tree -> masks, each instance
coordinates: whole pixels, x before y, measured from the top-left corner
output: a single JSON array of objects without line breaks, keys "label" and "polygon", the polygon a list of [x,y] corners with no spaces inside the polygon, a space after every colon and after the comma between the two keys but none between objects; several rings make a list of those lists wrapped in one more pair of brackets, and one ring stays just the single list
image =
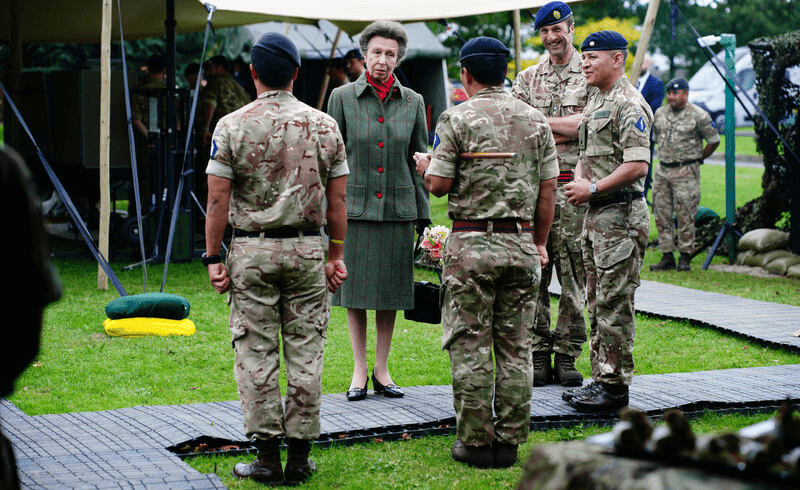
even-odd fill
[{"label": "tree", "polygon": [[796,156],[800,150],[800,125],[796,120],[800,106],[800,87],[794,85],[785,75],[786,69],[800,65],[800,30],[777,37],[756,39],[749,44],[753,53],[753,62],[757,78],[757,84],[760,104],[765,116],[776,126],[783,140],[776,136],[761,117],[757,116],[755,125],[757,146],[764,158],[765,170],[762,180],[763,195],[751,204],[757,219],[757,227],[773,227],[787,212],[792,216],[791,231],[791,244],[793,252],[800,253],[800,194],[797,190],[800,185],[800,163],[784,145],[785,140]]},{"label": "tree", "polygon": [[[675,0],[679,12],[675,20],[676,26],[674,40],[672,30],[671,9],[668,2],[663,2],[659,10],[651,41],[652,50],[658,47],[671,61],[669,79],[675,75],[679,59],[685,63],[688,73],[692,74],[708,60],[696,40],[695,30],[701,35],[736,34],[738,46],[742,46],[759,37],[778,35],[787,31],[787,26],[800,24],[798,9],[795,3],[787,0],[722,0],[712,1],[708,6],[698,6],[695,0]],[[721,47],[714,47],[714,51],[719,51]]]}]

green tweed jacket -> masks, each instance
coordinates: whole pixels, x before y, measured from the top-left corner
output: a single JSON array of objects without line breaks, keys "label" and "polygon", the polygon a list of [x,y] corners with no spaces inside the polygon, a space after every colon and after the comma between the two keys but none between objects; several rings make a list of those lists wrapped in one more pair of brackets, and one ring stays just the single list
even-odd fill
[{"label": "green tweed jacket", "polygon": [[396,79],[390,93],[383,103],[363,75],[355,82],[336,88],[331,94],[327,111],[337,122],[344,139],[350,171],[347,182],[347,219],[375,221],[407,221],[430,218],[429,196],[422,178],[418,176],[413,158],[414,152],[427,152],[427,129],[423,97],[407,87],[402,87]]}]

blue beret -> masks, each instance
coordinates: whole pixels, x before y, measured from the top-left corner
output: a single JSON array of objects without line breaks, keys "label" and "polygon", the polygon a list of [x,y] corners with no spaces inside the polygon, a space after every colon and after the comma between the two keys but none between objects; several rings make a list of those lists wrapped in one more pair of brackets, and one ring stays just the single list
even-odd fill
[{"label": "blue beret", "polygon": [[363,59],[363,56],[359,48],[353,48],[346,53],[344,57],[345,60],[354,59],[359,59],[359,60]]},{"label": "blue beret", "polygon": [[560,22],[572,16],[572,12],[570,8],[565,2],[555,1],[545,5],[538,10],[535,18],[534,27],[535,29],[539,29],[540,27],[552,25]]},{"label": "blue beret", "polygon": [[614,31],[601,31],[590,34],[583,42],[581,47],[581,51],[597,51],[620,50],[626,50],[628,45],[627,40],[620,34]]},{"label": "blue beret", "polygon": [[[299,51],[291,40],[286,36],[279,33],[272,32],[263,34],[251,49],[251,55],[257,50],[263,50],[271,55],[286,59],[291,62],[297,67],[301,67],[301,60]],[[263,52],[259,54],[265,54]]]},{"label": "blue beret", "polygon": [[506,58],[510,55],[510,50],[500,41],[494,38],[481,36],[471,39],[464,44],[460,51],[459,62],[471,57],[478,56],[498,56]]},{"label": "blue beret", "polygon": [[675,90],[688,90],[689,88],[688,83],[685,79],[681,78],[676,78],[670,81],[669,81],[666,87],[666,91]]}]

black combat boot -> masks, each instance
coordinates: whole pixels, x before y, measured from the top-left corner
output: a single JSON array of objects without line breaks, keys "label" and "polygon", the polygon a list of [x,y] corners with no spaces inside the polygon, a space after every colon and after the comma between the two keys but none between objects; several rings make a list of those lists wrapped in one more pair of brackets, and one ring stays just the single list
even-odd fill
[{"label": "black combat boot", "polygon": [[691,259],[691,255],[688,253],[680,253],[680,255],[677,267],[677,271],[690,271],[691,269],[690,265]]},{"label": "black combat boot", "polygon": [[602,390],[601,383],[593,381],[592,382],[583,387],[562,391],[562,400],[569,402],[574,398],[583,397],[593,395],[597,391]]},{"label": "black combat boot", "polygon": [[249,478],[259,483],[271,486],[283,484],[283,471],[281,466],[280,453],[280,442],[278,438],[272,438],[267,440],[256,440],[255,444],[258,450],[258,456],[256,460],[249,464],[243,463],[237,463],[234,467],[232,471],[233,476],[242,479]]},{"label": "black combat boot", "polygon": [[533,360],[533,387],[540,387],[552,383],[553,374],[551,356],[550,352],[537,351],[532,354]]},{"label": "black combat boot", "polygon": [[507,468],[512,466],[517,462],[518,444],[510,444],[502,443],[496,440],[492,444],[492,448],[494,455],[494,468]]},{"label": "black combat boot", "polygon": [[574,387],[581,386],[583,382],[583,377],[579,371],[575,367],[575,358],[566,354],[556,353],[554,361],[554,381],[565,387]]},{"label": "black combat boot", "polygon": [[676,265],[674,257],[672,253],[664,253],[660,261],[656,264],[652,264],[650,267],[650,271],[657,271],[672,270],[676,268]]},{"label": "black combat boot", "polygon": [[493,450],[491,445],[469,446],[465,445],[462,441],[456,439],[451,449],[451,456],[456,461],[465,463],[470,466],[481,468],[490,468],[494,466],[495,458]]},{"label": "black combat boot", "polygon": [[316,471],[316,466],[314,462],[308,458],[311,446],[311,441],[302,439],[289,438],[287,442],[288,450],[287,461],[285,471],[285,482],[287,486],[297,486],[309,479],[312,474]]},{"label": "black combat boot", "polygon": [[629,400],[628,385],[599,383],[601,389],[596,390],[591,394],[581,397],[575,397],[568,401],[569,404],[578,410],[586,412],[595,412],[616,411],[628,405]]}]

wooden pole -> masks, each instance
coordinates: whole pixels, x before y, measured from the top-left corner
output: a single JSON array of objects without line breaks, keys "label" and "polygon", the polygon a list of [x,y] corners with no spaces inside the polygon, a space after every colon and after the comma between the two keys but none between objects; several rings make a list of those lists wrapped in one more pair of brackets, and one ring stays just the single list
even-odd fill
[{"label": "wooden pole", "polygon": [[522,57],[521,50],[522,52],[521,41],[521,14],[519,9],[515,9],[513,13],[513,19],[515,38],[515,47],[514,45],[515,53],[515,78],[521,71]]},{"label": "wooden pole", "polygon": [[635,87],[641,75],[641,66],[646,55],[649,42],[651,37],[659,6],[659,0],[650,0],[643,27],[642,35],[639,40],[633,65],[630,72],[630,81]]},{"label": "wooden pole", "polygon": [[[329,82],[330,75],[328,69],[326,68],[317,102],[316,109],[325,111],[327,109],[322,107]],[[335,57],[336,51],[341,36],[342,30],[337,28],[337,33],[330,52],[329,61]]]},{"label": "wooden pole", "polygon": [[[101,61],[100,129],[100,153],[99,158],[100,180],[100,217],[98,247],[101,254],[105,257],[109,257],[110,200],[109,180],[110,176],[110,119],[111,51],[110,47],[111,39],[112,5],[111,0],[102,0]],[[108,278],[102,267],[98,266],[98,290],[108,290]]]}]

